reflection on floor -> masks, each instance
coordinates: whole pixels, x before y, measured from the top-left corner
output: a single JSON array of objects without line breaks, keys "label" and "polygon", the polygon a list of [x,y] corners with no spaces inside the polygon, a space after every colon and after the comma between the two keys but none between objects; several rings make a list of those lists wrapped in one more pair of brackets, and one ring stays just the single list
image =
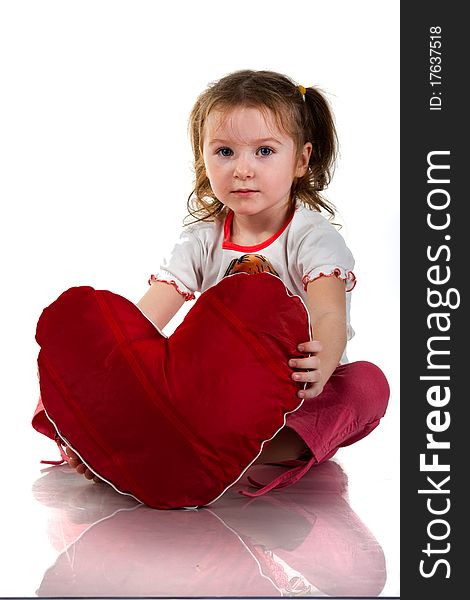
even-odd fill
[{"label": "reflection on floor", "polygon": [[[300,481],[293,486],[253,499],[245,498],[232,489],[210,507],[197,510],[155,511],[117,493],[104,483],[90,484],[66,466],[47,468],[33,486],[35,499],[49,507],[49,534],[51,542],[60,554],[38,583],[37,595],[42,597],[99,596],[298,596],[378,596],[387,581],[384,554],[378,542],[349,506],[347,499],[347,477],[337,462],[329,461],[314,468]],[[260,466],[249,470],[259,481],[268,481],[282,467]]]}]

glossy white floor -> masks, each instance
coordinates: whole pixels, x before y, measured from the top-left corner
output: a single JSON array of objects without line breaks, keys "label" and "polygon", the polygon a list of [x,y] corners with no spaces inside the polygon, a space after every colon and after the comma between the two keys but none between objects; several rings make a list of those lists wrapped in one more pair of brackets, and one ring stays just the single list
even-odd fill
[{"label": "glossy white floor", "polygon": [[[39,458],[56,459],[56,448],[51,442],[28,430],[24,411],[11,410],[10,426],[3,431],[2,456],[4,461],[1,507],[3,557],[0,596],[225,596],[272,596],[305,594],[315,596],[399,596],[399,532],[398,495],[397,406],[393,394],[391,406],[381,425],[367,438],[348,448],[341,449],[336,458],[312,470],[309,475],[292,487],[252,500],[239,495],[235,488],[208,508],[195,511],[159,511],[150,509],[116,492],[106,484],[89,483],[66,466],[42,468]],[[279,467],[255,467],[257,478],[262,479]]]}]

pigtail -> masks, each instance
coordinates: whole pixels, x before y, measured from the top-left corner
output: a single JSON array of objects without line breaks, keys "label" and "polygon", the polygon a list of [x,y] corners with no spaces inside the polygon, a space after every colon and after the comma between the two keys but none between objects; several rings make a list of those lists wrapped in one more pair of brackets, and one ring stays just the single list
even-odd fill
[{"label": "pigtail", "polygon": [[334,119],[328,102],[323,94],[316,88],[311,87],[306,89],[305,100],[305,104],[307,116],[306,128],[313,146],[312,155],[310,161],[310,165],[315,174],[315,178],[320,186],[319,189],[325,189],[329,184],[333,174],[337,156],[337,151],[338,143]]},{"label": "pigtail", "polygon": [[303,96],[304,112],[304,120],[303,129],[305,134],[304,142],[312,142],[312,151],[309,162],[309,167],[305,175],[294,182],[293,193],[313,209],[320,210],[324,208],[333,218],[335,214],[334,206],[322,196],[321,192],[327,188],[333,176],[338,150],[338,142],[334,119],[329,103],[323,93],[317,87],[301,88],[299,95]]}]

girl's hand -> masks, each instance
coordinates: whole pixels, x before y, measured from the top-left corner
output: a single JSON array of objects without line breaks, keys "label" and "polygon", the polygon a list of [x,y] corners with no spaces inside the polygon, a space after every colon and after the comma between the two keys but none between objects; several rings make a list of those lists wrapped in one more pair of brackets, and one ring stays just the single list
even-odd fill
[{"label": "girl's hand", "polygon": [[292,379],[297,382],[302,384],[306,383],[309,384],[307,388],[299,390],[297,395],[301,398],[308,399],[318,396],[323,390],[323,383],[320,368],[320,359],[316,354],[322,350],[321,342],[314,340],[300,344],[298,347],[299,352],[311,355],[304,358],[289,359],[289,366],[296,369],[292,375]]}]

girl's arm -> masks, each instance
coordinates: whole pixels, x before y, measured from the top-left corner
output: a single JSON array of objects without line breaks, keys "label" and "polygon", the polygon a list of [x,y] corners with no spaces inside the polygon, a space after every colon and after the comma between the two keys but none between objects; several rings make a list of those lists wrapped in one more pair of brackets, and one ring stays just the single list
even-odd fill
[{"label": "girl's arm", "polygon": [[183,305],[185,301],[184,297],[177,291],[173,285],[162,282],[154,282],[143,297],[136,303],[140,309],[154,324],[158,329],[162,330]]},{"label": "girl's arm", "polygon": [[309,372],[294,372],[292,376],[295,380],[312,384],[307,389],[299,391],[299,396],[306,398],[312,398],[320,394],[331,375],[338,365],[345,348],[347,339],[345,285],[343,281],[335,277],[321,277],[309,283],[307,290],[307,306],[309,311],[313,332],[314,341],[302,343],[298,351],[314,354],[308,358],[289,360],[289,365],[298,369],[309,369]]}]

